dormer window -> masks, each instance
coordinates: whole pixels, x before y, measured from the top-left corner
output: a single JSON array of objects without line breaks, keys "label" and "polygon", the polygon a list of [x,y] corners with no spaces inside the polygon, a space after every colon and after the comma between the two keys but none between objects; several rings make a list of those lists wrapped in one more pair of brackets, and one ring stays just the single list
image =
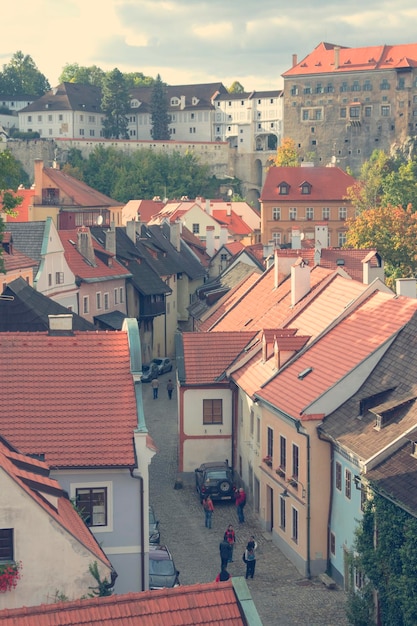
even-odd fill
[{"label": "dormer window", "polygon": [[279,194],[282,195],[288,195],[289,193],[289,185],[286,183],[281,183],[278,188],[279,188]]},{"label": "dormer window", "polygon": [[179,98],[175,97],[172,97],[170,101],[171,106],[178,106],[180,102]]},{"label": "dormer window", "polygon": [[132,99],[130,103],[131,108],[137,108],[139,107],[141,103],[136,99]]},{"label": "dormer window", "polygon": [[311,194],[311,190],[312,186],[308,182],[304,182],[301,186],[301,192],[303,195],[307,195]]},{"label": "dormer window", "polygon": [[197,97],[193,97],[192,100],[192,105],[196,106],[199,102],[199,99]]}]

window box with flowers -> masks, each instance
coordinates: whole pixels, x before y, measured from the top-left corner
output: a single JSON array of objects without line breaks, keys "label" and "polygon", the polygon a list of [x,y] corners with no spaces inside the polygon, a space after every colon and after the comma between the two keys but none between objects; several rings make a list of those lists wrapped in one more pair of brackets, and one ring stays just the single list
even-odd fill
[{"label": "window box with flowers", "polygon": [[263,461],[267,466],[272,467],[272,457],[269,455],[265,457],[264,456]]},{"label": "window box with flowers", "polygon": [[293,476],[287,479],[287,484],[292,487],[296,489],[298,489],[298,482],[297,478]]},{"label": "window box with flowers", "polygon": [[21,576],[22,563],[20,562],[15,563],[13,562],[6,563],[0,564],[0,593],[3,592],[9,591],[15,588]]},{"label": "window box with flowers", "polygon": [[277,475],[281,478],[285,479],[285,469],[281,468],[283,467],[279,467],[275,470]]}]

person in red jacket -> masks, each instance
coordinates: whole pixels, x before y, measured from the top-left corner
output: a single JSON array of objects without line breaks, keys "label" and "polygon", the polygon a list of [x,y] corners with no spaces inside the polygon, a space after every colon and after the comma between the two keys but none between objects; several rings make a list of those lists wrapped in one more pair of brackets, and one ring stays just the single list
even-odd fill
[{"label": "person in red jacket", "polygon": [[235,532],[232,525],[230,524],[229,524],[224,534],[224,541],[227,541],[230,546],[231,552],[230,550],[230,555],[229,562],[233,562],[233,551],[234,545],[236,541]]},{"label": "person in red jacket", "polygon": [[245,521],[244,516],[244,507],[246,503],[246,494],[243,488],[239,488],[239,489],[236,494],[236,498],[235,502],[237,509],[237,514],[239,523],[243,523]]}]

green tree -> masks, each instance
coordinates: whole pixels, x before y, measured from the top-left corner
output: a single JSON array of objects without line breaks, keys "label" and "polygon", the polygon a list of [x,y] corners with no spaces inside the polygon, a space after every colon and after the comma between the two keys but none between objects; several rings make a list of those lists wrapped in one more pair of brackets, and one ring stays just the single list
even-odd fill
[{"label": "green tree", "polygon": [[300,159],[294,140],[290,138],[284,138],[282,141],[280,146],[278,147],[276,157],[270,160],[270,166],[283,167],[298,167]]},{"label": "green tree", "polygon": [[162,140],[166,141],[170,139],[169,128],[168,102],[166,92],[166,86],[161,79],[160,75],[158,74],[152,90],[151,99],[151,114],[152,124],[151,135],[154,140]]},{"label": "green tree", "polygon": [[384,191],[384,180],[386,175],[393,169],[393,165],[388,156],[381,150],[375,150],[371,156],[371,158],[362,165],[360,175],[358,181],[351,187],[347,191],[347,197],[357,209],[358,211],[362,211],[380,206]]},{"label": "green tree", "polygon": [[382,204],[400,205],[404,207],[411,206],[413,211],[417,211],[417,160],[414,159],[399,165],[398,169],[389,172],[384,176],[383,183],[383,193],[381,201]]},{"label": "green tree", "polygon": [[239,81],[234,81],[227,89],[229,93],[233,94],[237,94],[244,93],[245,91],[244,87],[242,85]]},{"label": "green tree", "polygon": [[59,83],[66,82],[85,84],[90,84],[101,88],[106,74],[102,69],[95,65],[87,67],[85,66],[81,66],[77,63],[68,64],[68,62],[64,67],[59,78]]},{"label": "green tree", "polygon": [[25,55],[19,50],[13,56],[8,64],[3,65],[3,70],[0,74],[0,91],[11,96],[16,96],[27,95],[40,97],[50,89],[49,83],[45,76],[39,71],[31,56]]},{"label": "green tree", "polygon": [[347,220],[346,247],[360,248],[376,248],[383,259],[385,263],[386,282],[392,287],[396,278],[405,277],[415,277],[417,270],[417,254],[415,243],[417,236],[417,213],[412,212],[411,205],[405,209],[403,207],[383,206],[362,211],[357,217]]},{"label": "green tree", "polygon": [[[0,151],[0,242],[2,241],[5,228],[4,222],[1,216],[2,211],[4,214],[16,215],[16,210],[24,198],[16,194],[17,189],[20,184],[25,181],[22,175],[23,170],[21,164],[17,161],[9,150]],[[2,257],[2,249],[0,245],[0,272],[4,272],[4,263]]]},{"label": "green tree", "polygon": [[135,88],[145,86],[152,87],[156,80],[152,77],[146,76],[140,72],[133,72],[131,73],[125,73],[124,76],[127,84],[129,88]]},{"label": "green tree", "polygon": [[105,76],[102,88],[102,100],[101,104],[102,110],[105,115],[104,124],[104,133],[106,138],[128,139],[127,127],[128,129],[128,121],[127,116],[130,109],[130,101],[129,92],[124,78],[121,72],[116,68]]}]

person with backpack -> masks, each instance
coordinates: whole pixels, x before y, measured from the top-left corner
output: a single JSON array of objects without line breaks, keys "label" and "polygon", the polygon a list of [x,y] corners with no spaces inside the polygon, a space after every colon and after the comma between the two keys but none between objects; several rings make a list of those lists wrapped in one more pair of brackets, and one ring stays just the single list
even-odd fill
[{"label": "person with backpack", "polygon": [[231,548],[231,552],[229,560],[229,562],[233,562],[233,551],[234,545],[236,541],[235,532],[232,525],[230,524],[229,524],[224,534],[224,540],[225,540],[229,543]]},{"label": "person with backpack", "polygon": [[255,546],[257,542],[250,540],[247,545],[246,549],[243,556],[243,559],[246,564],[246,572],[245,579],[252,578],[253,580],[254,576],[256,563]]},{"label": "person with backpack", "polygon": [[228,541],[224,538],[220,543],[219,545],[219,549],[221,561],[221,570],[226,570],[227,566],[228,563],[232,556],[231,547]]},{"label": "person with backpack", "polygon": [[237,510],[237,514],[239,523],[243,523],[245,521],[244,514],[244,507],[246,503],[246,494],[243,488],[241,487],[240,487],[236,494],[235,505],[236,503]]},{"label": "person with backpack", "polygon": [[205,527],[211,529],[212,525],[212,515],[214,511],[214,506],[211,497],[208,495],[203,501],[203,508],[205,512]]}]

